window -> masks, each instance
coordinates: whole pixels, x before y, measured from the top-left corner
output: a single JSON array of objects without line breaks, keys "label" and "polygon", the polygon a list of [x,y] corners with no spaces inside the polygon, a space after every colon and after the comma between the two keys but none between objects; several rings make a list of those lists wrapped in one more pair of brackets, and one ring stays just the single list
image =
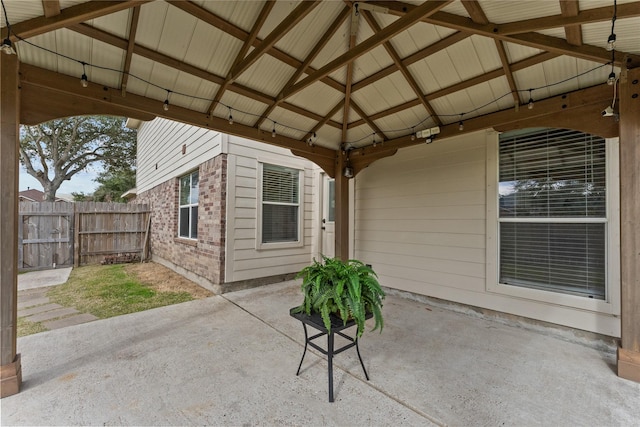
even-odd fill
[{"label": "window", "polygon": [[604,139],[575,131],[554,129],[539,129],[532,132],[500,136],[499,145],[499,204],[498,223],[499,245],[499,284],[550,291],[602,300],[607,299],[607,194],[606,147]]},{"label": "window", "polygon": [[199,192],[198,188],[199,178],[198,172],[195,171],[180,178],[179,211],[179,237],[193,239],[197,239],[198,217],[198,202]]},{"label": "window", "polygon": [[288,242],[300,242],[300,218],[301,214],[300,203],[300,177],[301,171],[295,169],[264,163],[262,169],[261,212],[260,242],[264,244]]}]

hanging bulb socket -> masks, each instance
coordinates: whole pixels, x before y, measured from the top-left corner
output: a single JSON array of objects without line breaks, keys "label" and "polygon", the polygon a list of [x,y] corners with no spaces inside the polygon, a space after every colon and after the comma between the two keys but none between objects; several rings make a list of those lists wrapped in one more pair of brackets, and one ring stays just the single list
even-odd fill
[{"label": "hanging bulb socket", "polygon": [[276,130],[275,126],[276,124],[275,121],[273,126],[272,133],[273,134],[271,134],[274,139],[276,136]]},{"label": "hanging bulb socket", "polygon": [[169,109],[169,101],[170,100],[166,99],[163,104],[163,109],[164,111],[168,111]]},{"label": "hanging bulb socket", "polygon": [[89,87],[88,86],[88,80],[87,75],[83,73],[81,77],[81,84],[83,88]]},{"label": "hanging bulb socket", "polygon": [[8,37],[4,39],[0,48],[4,53],[9,55],[16,54],[16,52],[9,37]]},{"label": "hanging bulb socket", "polygon": [[608,38],[607,43],[606,49],[607,51],[611,51],[615,50],[616,42],[616,35],[615,33],[611,33]]},{"label": "hanging bulb socket", "polygon": [[458,127],[459,131],[463,131],[464,129],[464,124],[462,120],[460,120],[459,125]]},{"label": "hanging bulb socket", "polygon": [[532,98],[529,98],[528,104],[527,107],[530,111],[531,110],[534,108],[534,102]]},{"label": "hanging bulb socket", "polygon": [[609,75],[607,80],[607,84],[609,85],[613,85],[615,83],[616,79],[616,75],[614,71],[612,71]]}]

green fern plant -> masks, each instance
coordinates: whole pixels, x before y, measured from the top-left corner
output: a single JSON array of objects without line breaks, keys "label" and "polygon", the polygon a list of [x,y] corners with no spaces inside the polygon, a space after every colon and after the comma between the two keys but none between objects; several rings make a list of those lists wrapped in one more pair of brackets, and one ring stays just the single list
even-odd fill
[{"label": "green fern plant", "polygon": [[357,325],[357,336],[360,337],[364,331],[366,315],[372,313],[375,321],[374,330],[383,328],[382,304],[385,294],[378,281],[376,273],[369,267],[360,261],[354,260],[343,261],[336,258],[330,258],[323,256],[322,263],[316,260],[298,273],[297,278],[303,278],[301,287],[304,297],[303,304],[294,309],[294,313],[304,313],[308,315],[319,312],[328,331],[331,327],[331,315],[337,316],[345,323],[353,318]]}]

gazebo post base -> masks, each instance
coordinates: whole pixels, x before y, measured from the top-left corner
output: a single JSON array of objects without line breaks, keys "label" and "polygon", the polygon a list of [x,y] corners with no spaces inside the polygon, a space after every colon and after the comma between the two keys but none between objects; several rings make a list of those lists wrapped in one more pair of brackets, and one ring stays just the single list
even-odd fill
[{"label": "gazebo post base", "polygon": [[0,366],[0,398],[2,398],[16,394],[20,391],[20,387],[22,382],[21,361],[21,355],[17,354],[13,362],[6,365]]}]

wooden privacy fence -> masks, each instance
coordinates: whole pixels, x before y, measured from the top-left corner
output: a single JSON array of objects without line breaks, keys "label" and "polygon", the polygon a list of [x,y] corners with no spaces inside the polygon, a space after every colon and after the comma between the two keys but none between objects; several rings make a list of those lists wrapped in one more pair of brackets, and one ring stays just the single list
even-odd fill
[{"label": "wooden privacy fence", "polygon": [[147,258],[149,250],[150,212],[148,205],[93,202],[21,202],[19,209],[19,228],[18,269],[24,270],[106,263],[122,260],[143,260]]}]

